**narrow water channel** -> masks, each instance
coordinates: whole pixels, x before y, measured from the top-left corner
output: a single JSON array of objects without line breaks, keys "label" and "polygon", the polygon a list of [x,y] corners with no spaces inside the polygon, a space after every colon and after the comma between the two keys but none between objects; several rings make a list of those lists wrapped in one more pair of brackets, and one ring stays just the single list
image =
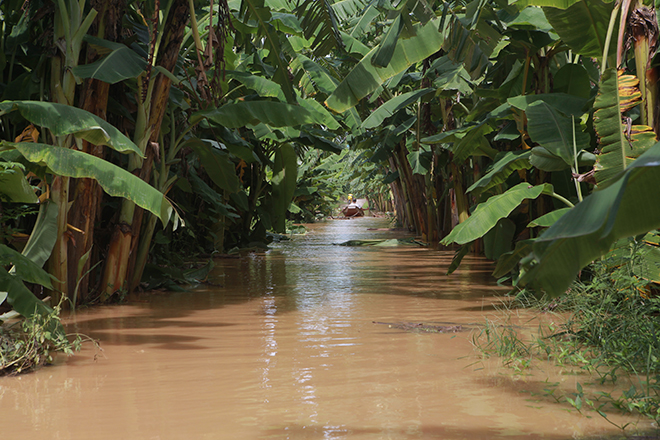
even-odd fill
[{"label": "narrow water channel", "polygon": [[[126,305],[92,308],[67,318],[67,329],[100,340],[102,353],[89,344],[73,358],[59,358],[56,364],[28,375],[0,378],[0,430],[2,438],[49,439],[209,439],[235,440],[270,439],[549,439],[596,438],[618,434],[618,430],[596,414],[581,415],[543,394],[547,379],[568,390],[584,379],[555,369],[519,374],[502,368],[497,360],[480,360],[472,345],[470,332],[438,334],[408,332],[373,322],[410,322],[478,328],[487,316],[502,318],[496,306],[503,290],[492,283],[490,263],[466,257],[467,263],[450,278],[444,274],[453,254],[411,246],[383,247],[349,247],[332,245],[352,239],[397,238],[397,233],[367,230],[389,226],[385,219],[363,218],[310,225],[309,234],[273,245],[270,251],[237,259],[217,259],[211,283],[191,292],[159,293],[131,299]],[[527,325],[528,316],[518,316],[519,325]],[[626,420],[611,416],[618,424]]]}]

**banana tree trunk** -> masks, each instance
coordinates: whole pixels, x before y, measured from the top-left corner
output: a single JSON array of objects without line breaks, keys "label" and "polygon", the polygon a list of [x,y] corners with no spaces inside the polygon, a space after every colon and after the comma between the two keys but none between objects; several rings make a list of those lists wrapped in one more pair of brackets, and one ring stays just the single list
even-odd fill
[{"label": "banana tree trunk", "polygon": [[[87,272],[90,266],[96,262],[96,258],[88,259],[81,269],[78,268],[78,263],[90,250],[94,242],[94,228],[100,207],[102,196],[102,190],[95,179],[73,179],[72,184],[72,194],[70,198],[71,208],[69,212],[69,224],[73,226],[70,232],[73,239],[68,251],[68,292],[76,292],[77,287],[77,302],[82,303],[89,299],[89,276],[79,277]],[[124,10],[122,0],[93,0],[90,6],[101,12],[90,29],[90,33],[110,41],[117,41],[120,25]],[[109,94],[110,84],[94,79],[88,79],[83,85],[79,107],[107,120],[106,113]],[[103,157],[105,147],[90,144],[84,140],[83,145],[83,151],[97,157]],[[93,49],[88,48],[87,57],[87,63],[93,62],[99,57]]]},{"label": "banana tree trunk", "polygon": [[[53,102],[72,106],[75,100],[76,80],[72,70],[78,63],[83,38],[96,16],[97,12],[94,8],[86,16],[80,8],[78,2],[62,0],[55,6],[53,39],[56,51],[51,60],[50,88]],[[69,217],[69,194],[70,178],[57,175],[53,180],[51,191],[52,201],[58,205],[58,226],[56,243],[48,263],[49,272],[54,276],[57,281],[53,283],[55,289],[51,292],[54,302],[59,303],[62,295],[66,297],[73,293],[69,288],[68,253],[68,248],[73,239],[68,227]],[[54,141],[61,147],[70,148],[72,141],[66,137],[59,137]]]},{"label": "banana tree trunk", "polygon": [[[119,224],[115,227],[108,254],[102,288],[104,292],[101,300],[107,300],[115,291],[132,287],[128,285],[128,280],[138,278],[132,269],[136,260],[143,217],[143,210],[125,199],[122,208],[122,215]],[[160,129],[167,106],[171,81],[167,76],[161,74],[156,77],[150,88],[148,107],[148,113],[145,118],[145,123],[140,129],[136,129],[135,139],[143,140],[149,132],[148,142],[144,143],[146,158],[137,171],[141,179],[149,183],[151,176],[155,150],[160,134]],[[160,46],[164,49],[158,55],[158,65],[172,73],[177,62],[186,26],[190,15],[189,2],[185,0],[174,0],[167,18]]]}]

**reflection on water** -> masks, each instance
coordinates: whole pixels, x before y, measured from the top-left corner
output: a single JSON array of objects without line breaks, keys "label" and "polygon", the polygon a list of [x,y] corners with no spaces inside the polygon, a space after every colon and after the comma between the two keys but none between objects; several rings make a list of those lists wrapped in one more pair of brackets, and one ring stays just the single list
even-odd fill
[{"label": "reflection on water", "polygon": [[[489,278],[490,264],[473,258],[450,278],[444,274],[453,254],[406,246],[387,248],[333,246],[349,239],[396,237],[397,233],[366,230],[387,225],[383,220],[364,218],[313,225],[309,234],[274,246],[269,251],[239,259],[218,259],[212,281],[217,287],[203,287],[192,292],[157,294],[132,299],[127,305],[90,309],[68,319],[68,330],[100,339],[104,351],[100,353],[89,347],[71,359],[60,358],[56,365],[22,377],[0,378],[0,418],[3,438],[60,439],[459,439],[526,438],[562,439],[608,435],[618,431],[598,416],[589,418],[554,403],[543,391],[548,376],[568,391],[587,379],[552,370],[534,375],[514,375],[494,362],[477,360],[468,334],[411,334],[372,322],[456,323],[476,327],[488,316],[496,315],[496,289]],[[523,326],[528,318],[521,316],[518,323]]]}]

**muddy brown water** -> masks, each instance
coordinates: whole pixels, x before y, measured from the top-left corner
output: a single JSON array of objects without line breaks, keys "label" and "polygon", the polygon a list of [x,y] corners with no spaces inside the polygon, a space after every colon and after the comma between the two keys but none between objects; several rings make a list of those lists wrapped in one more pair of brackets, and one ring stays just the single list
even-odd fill
[{"label": "muddy brown water", "polygon": [[[549,439],[594,438],[619,434],[619,430],[594,413],[580,414],[543,393],[549,382],[568,392],[589,379],[549,366],[518,374],[494,360],[481,360],[471,342],[472,332],[440,334],[408,332],[372,322],[449,323],[478,328],[486,317],[503,318],[496,306],[504,289],[495,286],[489,275],[491,264],[471,257],[451,278],[444,275],[453,254],[414,247],[347,247],[331,245],[351,239],[396,238],[397,233],[366,230],[388,226],[387,220],[367,218],[312,224],[308,234],[272,246],[271,250],[239,259],[218,259],[211,280],[218,286],[204,286],[185,293],[160,293],[131,299],[126,305],[88,309],[66,319],[68,331],[83,333],[101,341],[102,353],[89,344],[72,358],[60,357],[54,365],[26,375],[0,378],[0,437],[5,438],[46,439],[400,439]],[[525,311],[515,316],[515,325],[534,327]],[[637,421],[612,414],[611,419],[618,423]],[[648,429],[648,422],[639,422],[638,427]]]}]

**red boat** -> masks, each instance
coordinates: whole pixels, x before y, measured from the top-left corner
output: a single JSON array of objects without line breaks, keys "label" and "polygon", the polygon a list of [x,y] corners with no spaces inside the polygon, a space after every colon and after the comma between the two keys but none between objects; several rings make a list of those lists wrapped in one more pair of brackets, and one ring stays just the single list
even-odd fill
[{"label": "red boat", "polygon": [[342,213],[343,213],[345,217],[359,217],[364,216],[364,211],[358,204],[354,203],[350,203],[342,209]]}]

